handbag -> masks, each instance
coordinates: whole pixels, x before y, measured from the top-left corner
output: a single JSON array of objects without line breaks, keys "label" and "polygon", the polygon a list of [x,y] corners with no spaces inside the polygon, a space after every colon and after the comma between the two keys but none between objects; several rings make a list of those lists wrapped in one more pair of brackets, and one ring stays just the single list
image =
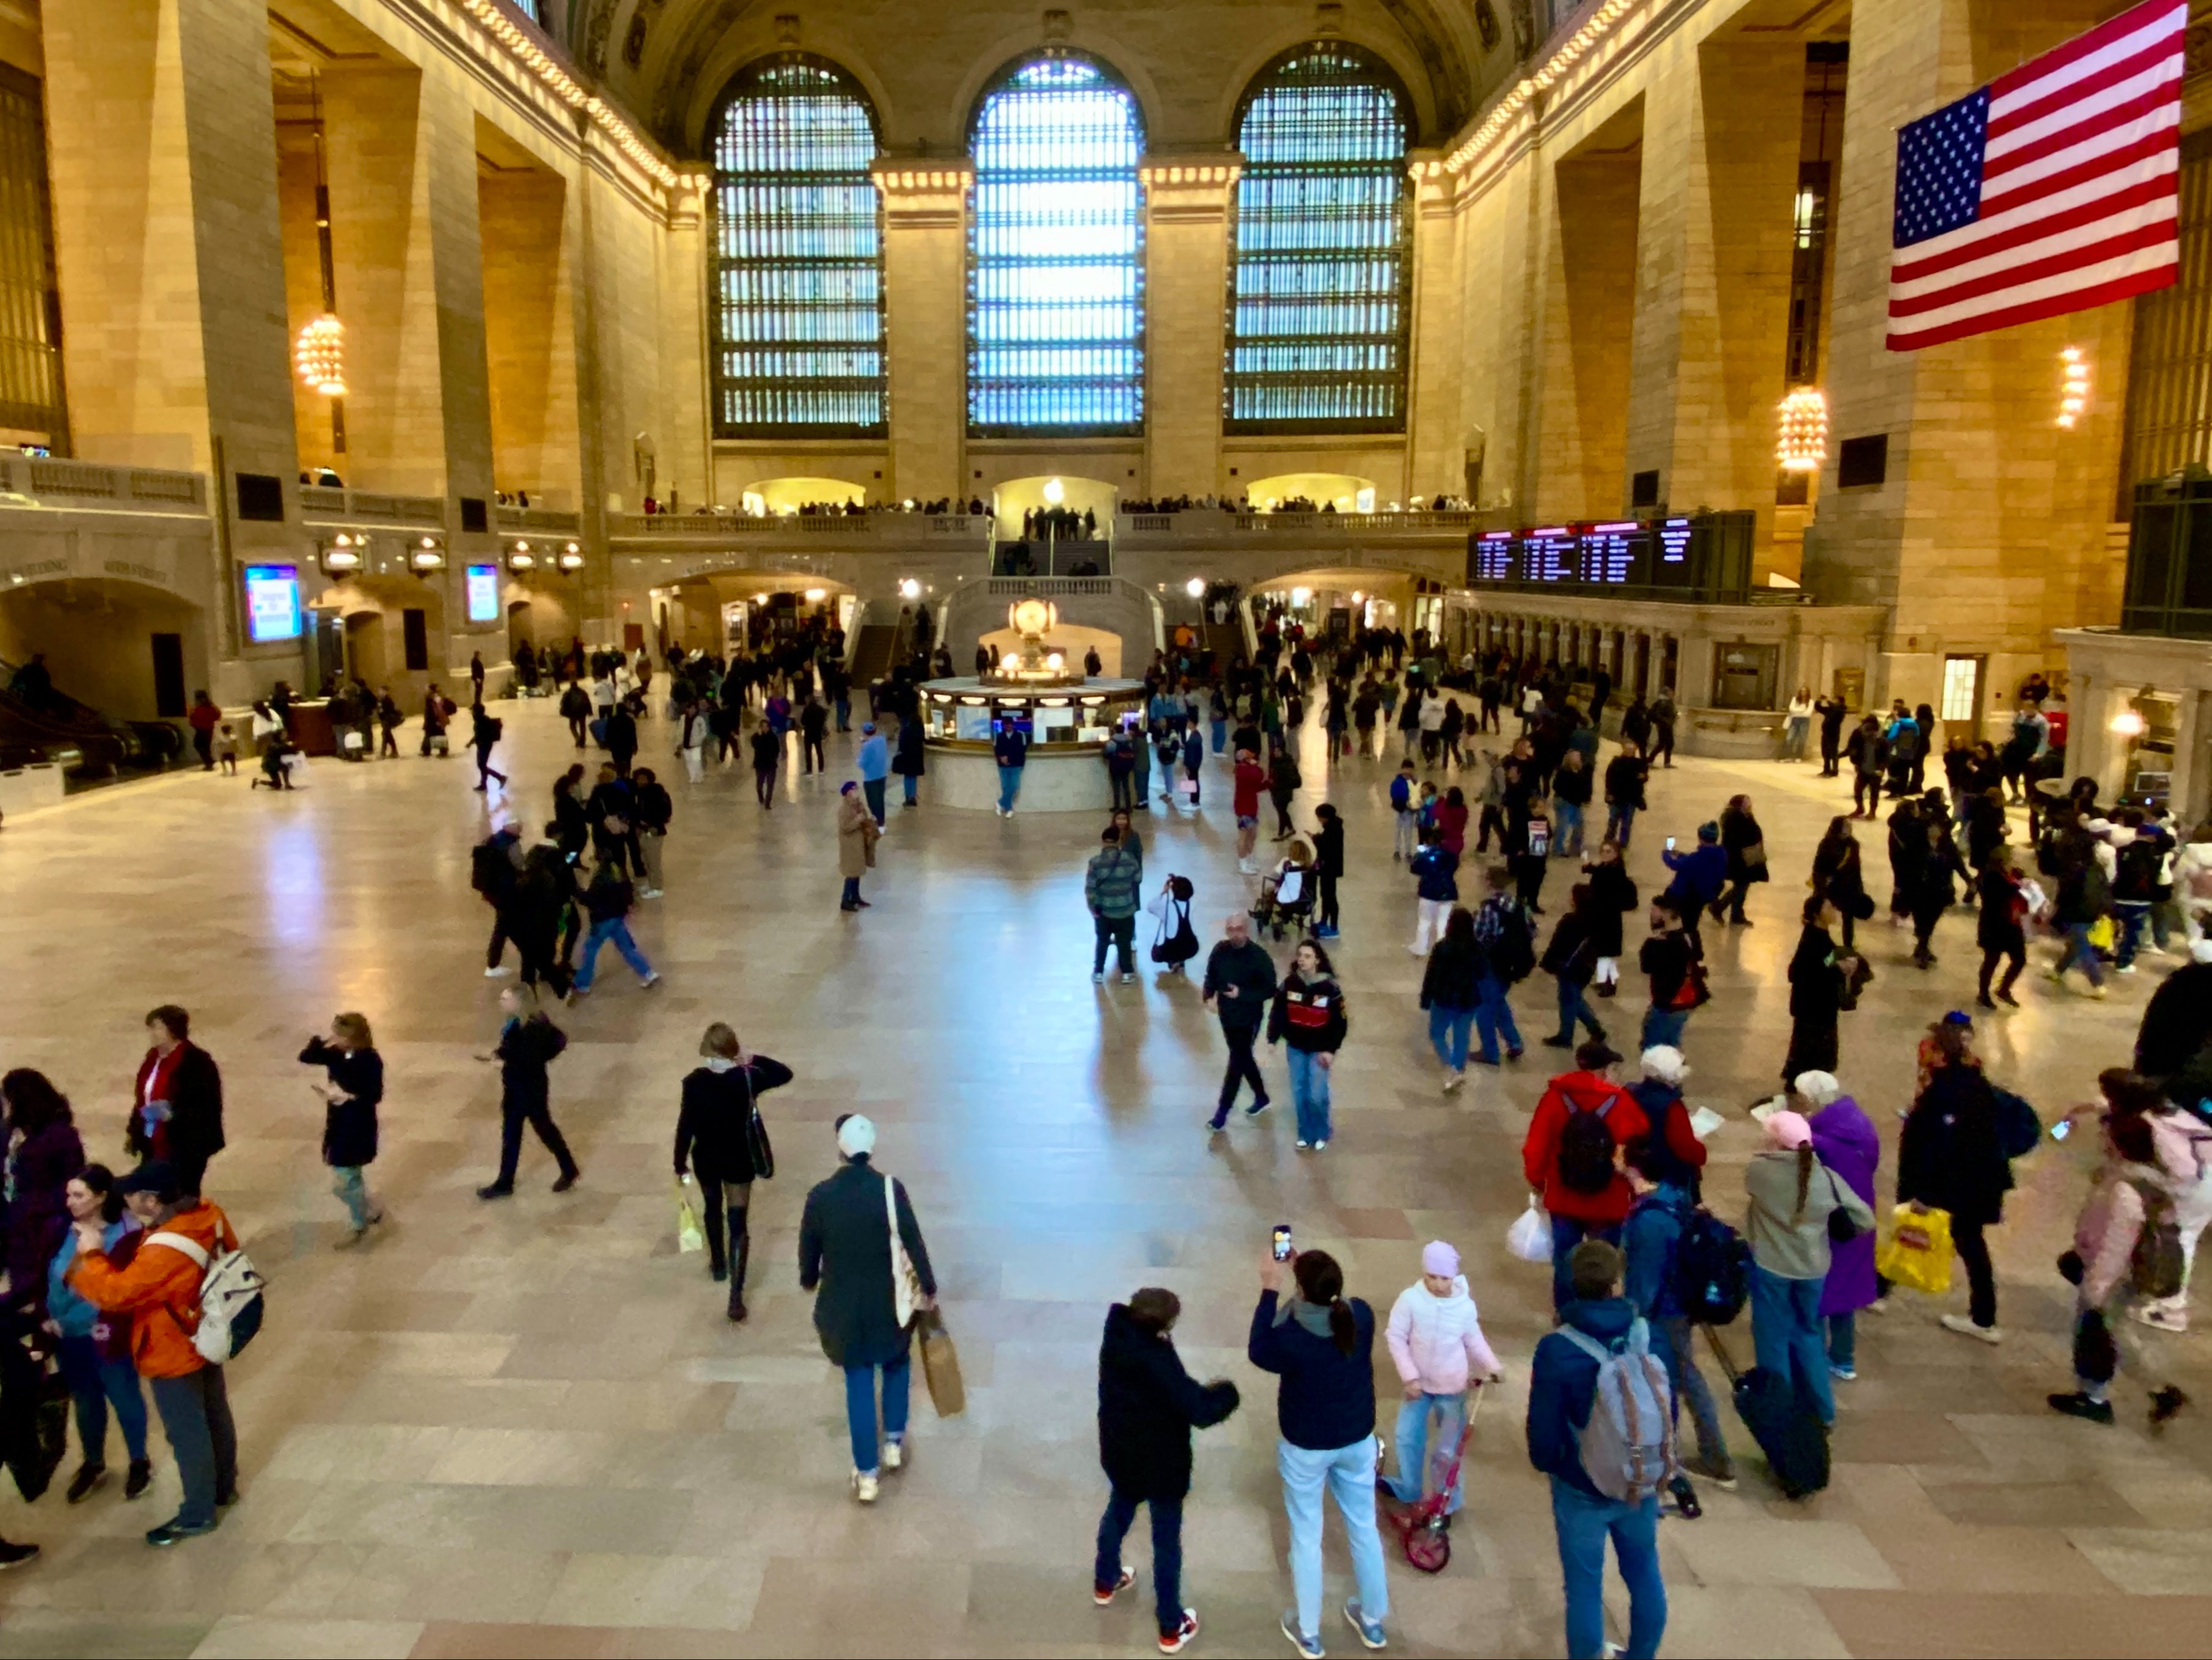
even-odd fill
[{"label": "handbag", "polygon": [[1741,861],[1747,867],[1764,868],[1767,862],[1767,857],[1762,839],[1746,845],[1740,852]]},{"label": "handbag", "polygon": [[1832,1245],[1845,1244],[1860,1236],[1862,1230],[1855,1219],[1842,1207],[1840,1194],[1833,1171],[1827,1171],[1832,1193],[1837,1202],[1826,1217],[1826,1231]]},{"label": "handbag", "polygon": [[933,1309],[923,1312],[917,1329],[925,1382],[935,1414],[940,1418],[957,1417],[965,1410],[964,1383],[956,1347],[939,1310]]},{"label": "handbag", "polygon": [[768,1130],[748,1079],[748,1110],[745,1131],[749,1152],[757,1179],[773,1179],[775,1173],[775,1158]]},{"label": "handbag", "polygon": [[896,1323],[902,1331],[913,1323],[924,1294],[916,1272],[901,1237],[896,1211],[896,1189],[894,1181],[886,1174],[884,1182],[891,1258],[892,1286]]}]

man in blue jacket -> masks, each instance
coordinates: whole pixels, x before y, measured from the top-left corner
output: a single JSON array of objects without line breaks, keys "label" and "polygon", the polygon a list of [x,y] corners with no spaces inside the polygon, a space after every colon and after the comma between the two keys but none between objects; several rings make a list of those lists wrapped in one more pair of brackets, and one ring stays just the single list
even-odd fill
[{"label": "man in blue jacket", "polygon": [[872,721],[862,724],[863,739],[855,758],[867,806],[879,830],[886,828],[885,808],[886,781],[890,768],[889,742]]},{"label": "man in blue jacket", "polygon": [[[1630,1142],[1623,1152],[1624,1172],[1635,1197],[1624,1228],[1625,1298],[1651,1328],[1654,1350],[1666,1364],[1678,1411],[1684,1403],[1690,1408],[1699,1448],[1694,1472],[1727,1491],[1738,1485],[1713,1396],[1694,1359],[1694,1329],[1684,1311],[1677,1290],[1680,1242],[1694,1208],[1688,1189],[1670,1180],[1683,1166],[1664,1145],[1655,1119],[1651,1134]],[[1678,1477],[1675,1495],[1680,1500],[1690,1484]],[[1685,1512],[1695,1508],[1692,1490]]]},{"label": "man in blue jacket", "polygon": [[1709,821],[1698,826],[1697,848],[1686,853],[1669,848],[1662,852],[1662,861],[1674,874],[1665,893],[1678,901],[1686,932],[1701,953],[1703,948],[1698,924],[1705,907],[1717,898],[1727,884],[1728,855],[1721,845],[1718,823]]},{"label": "man in blue jacket", "polygon": [[[1590,1481],[1580,1458],[1579,1436],[1595,1407],[1600,1365],[1561,1332],[1553,1332],[1538,1343],[1532,1365],[1527,1438],[1531,1464],[1549,1477],[1565,1590],[1566,1650],[1571,1660],[1599,1660],[1605,1649],[1603,1595],[1605,1544],[1611,1538],[1632,1606],[1626,1660],[1650,1660],[1656,1655],[1666,1624],[1666,1596],[1656,1550],[1657,1497],[1633,1505],[1608,1499]],[[1611,1350],[1624,1343],[1638,1316],[1632,1304],[1621,1294],[1624,1265],[1620,1251],[1601,1240],[1585,1240],[1571,1254],[1570,1272],[1574,1298],[1559,1311],[1562,1323]]]}]

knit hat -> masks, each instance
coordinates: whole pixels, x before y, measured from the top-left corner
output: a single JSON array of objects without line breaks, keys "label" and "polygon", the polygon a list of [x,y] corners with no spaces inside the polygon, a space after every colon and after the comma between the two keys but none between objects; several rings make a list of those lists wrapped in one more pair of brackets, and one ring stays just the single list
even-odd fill
[{"label": "knit hat", "polygon": [[1439,1240],[1431,1242],[1424,1247],[1421,1258],[1422,1269],[1425,1274],[1455,1279],[1459,1274],[1461,1265],[1459,1255],[1454,1247],[1448,1243]]},{"label": "knit hat", "polygon": [[1679,1049],[1670,1045],[1656,1045],[1644,1050],[1641,1056],[1641,1068],[1644,1077],[1679,1087],[1688,1071],[1685,1058]]},{"label": "knit hat", "polygon": [[1778,1146],[1786,1152],[1810,1145],[1811,1132],[1808,1122],[1801,1115],[1785,1109],[1771,1114],[1766,1117],[1765,1126],[1767,1135]]},{"label": "knit hat", "polygon": [[871,1154],[876,1146],[877,1130],[872,1121],[863,1115],[848,1115],[839,1122],[836,1131],[836,1142],[841,1153],[848,1159]]},{"label": "knit hat", "polygon": [[1797,1074],[1791,1085],[1797,1094],[1817,1106],[1826,1106],[1838,1098],[1844,1093],[1839,1081],[1830,1073],[1809,1070]]},{"label": "knit hat", "polygon": [[1702,842],[1717,842],[1720,835],[1719,824],[1714,821],[1708,821],[1698,827],[1698,837]]}]

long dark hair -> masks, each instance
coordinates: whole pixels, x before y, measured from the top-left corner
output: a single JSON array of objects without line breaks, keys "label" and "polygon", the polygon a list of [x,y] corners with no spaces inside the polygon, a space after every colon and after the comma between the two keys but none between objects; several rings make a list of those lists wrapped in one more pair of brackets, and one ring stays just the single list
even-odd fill
[{"label": "long dark hair", "polygon": [[1464,905],[1455,905],[1448,915],[1443,939],[1457,946],[1471,947],[1474,942],[1474,916]]},{"label": "long dark hair", "polygon": [[73,1179],[82,1182],[90,1192],[100,1199],[102,1219],[110,1225],[121,1219],[125,1209],[123,1199],[115,1190],[116,1179],[112,1171],[104,1164],[94,1163],[77,1172]]},{"label": "long dark hair", "polygon": [[5,1097],[9,1125],[27,1138],[55,1123],[67,1125],[73,1121],[70,1104],[42,1072],[20,1067],[0,1076],[0,1094]]},{"label": "long dark hair", "polygon": [[1343,1299],[1343,1271],[1334,1258],[1320,1250],[1299,1253],[1292,1264],[1301,1298],[1310,1304],[1328,1307],[1332,1340],[1340,1353],[1349,1358],[1356,1344],[1356,1325],[1350,1305]]}]

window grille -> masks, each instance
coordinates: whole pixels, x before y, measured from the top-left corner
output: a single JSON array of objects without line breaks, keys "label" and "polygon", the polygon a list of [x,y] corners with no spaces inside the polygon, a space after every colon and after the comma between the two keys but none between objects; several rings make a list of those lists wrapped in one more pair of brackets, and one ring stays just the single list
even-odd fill
[{"label": "window grille", "polygon": [[1408,133],[1405,99],[1389,68],[1366,52],[1334,42],[1300,48],[1261,76],[1247,96],[1237,133],[1244,163],[1238,188],[1225,391],[1227,430],[1245,433],[1294,431],[1395,432],[1404,429],[1410,262],[1405,160]]},{"label": "window grille", "polygon": [[1142,432],[1141,127],[1136,100],[1103,66],[1081,57],[1059,55],[1025,61],[981,100],[970,140],[975,172],[969,271],[969,423],[970,435],[1133,435]]},{"label": "window grille", "polygon": [[714,130],[715,429],[718,436],[872,436],[885,431],[886,387],[879,198],[868,168],[878,149],[872,111],[849,76],[827,63],[789,54],[744,71],[728,92]]},{"label": "window grille", "polygon": [[40,85],[35,78],[0,64],[0,426],[41,436],[58,452],[67,453],[68,439],[58,349],[59,325]]}]

